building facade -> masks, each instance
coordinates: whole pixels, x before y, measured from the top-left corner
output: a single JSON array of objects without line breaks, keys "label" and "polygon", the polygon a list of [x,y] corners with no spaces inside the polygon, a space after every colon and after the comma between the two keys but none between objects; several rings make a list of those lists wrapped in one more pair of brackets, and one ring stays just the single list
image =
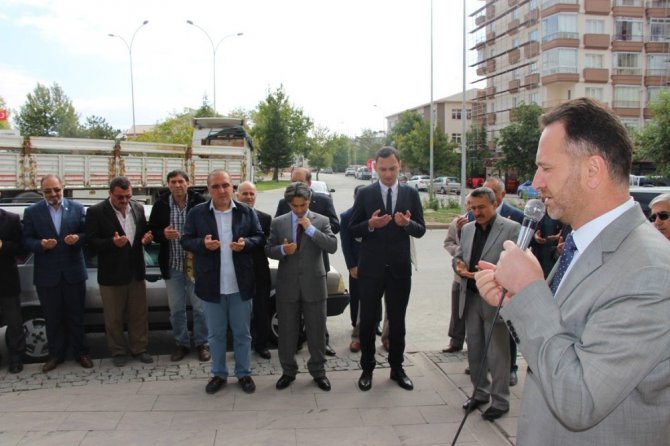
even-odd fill
[{"label": "building facade", "polygon": [[473,22],[469,33],[472,64],[480,79],[473,84],[478,88],[474,102],[473,122],[486,126],[490,150],[496,150],[495,142],[500,130],[513,121],[513,109],[522,103],[533,103],[549,109],[569,99],[586,96],[599,100],[615,111],[628,128],[641,128],[650,116],[647,106],[670,82],[670,0],[481,0],[482,6],[470,15]]}]

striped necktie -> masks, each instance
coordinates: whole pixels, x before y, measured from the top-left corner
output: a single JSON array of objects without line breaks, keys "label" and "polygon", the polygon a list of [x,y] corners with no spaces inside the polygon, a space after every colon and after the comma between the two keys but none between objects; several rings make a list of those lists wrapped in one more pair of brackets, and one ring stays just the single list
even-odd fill
[{"label": "striped necktie", "polygon": [[564,244],[563,251],[560,257],[558,268],[551,282],[550,286],[551,292],[555,295],[560,283],[568,268],[572,260],[577,249],[571,232],[567,237]]}]

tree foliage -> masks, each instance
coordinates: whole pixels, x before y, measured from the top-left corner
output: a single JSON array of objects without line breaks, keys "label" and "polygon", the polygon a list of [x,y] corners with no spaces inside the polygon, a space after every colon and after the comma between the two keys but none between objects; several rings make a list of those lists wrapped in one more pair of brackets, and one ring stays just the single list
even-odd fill
[{"label": "tree foliage", "polygon": [[157,123],[153,129],[135,137],[133,140],[143,142],[167,143],[176,144],[184,144],[189,145],[192,143],[193,129],[191,122],[194,116],[193,112],[186,112],[179,114],[173,114],[164,121]]},{"label": "tree foliage", "polygon": [[514,122],[501,130],[498,145],[502,150],[504,154],[504,159],[499,162],[500,167],[510,169],[515,169],[519,177],[524,180],[532,178],[536,169],[535,162],[535,157],[541,133],[538,123],[538,120],[542,113],[542,108],[536,104],[522,104],[513,110]]},{"label": "tree foliage", "polygon": [[484,163],[484,159],[490,155],[490,151],[487,144],[487,136],[486,129],[482,126],[473,124],[466,134],[466,145],[467,155],[466,159],[467,163],[466,172],[466,177],[478,177],[485,176],[486,170]]},{"label": "tree foliage", "polygon": [[637,138],[637,142],[639,146],[640,153],[644,158],[654,161],[656,168],[656,174],[664,176],[670,176],[670,91],[661,91],[658,99],[649,104],[649,107],[652,112],[653,116],[650,122],[646,124],[642,132]]},{"label": "tree foliage", "polygon": [[79,118],[72,103],[60,87],[55,82],[50,89],[38,83],[33,92],[28,94],[26,102],[20,109],[19,113],[16,117],[16,124],[23,136],[48,136],[75,137],[79,136]]},{"label": "tree foliage", "polygon": [[327,128],[319,126],[313,129],[312,133],[308,139],[310,148],[309,164],[311,168],[317,169],[317,180],[321,169],[332,166],[334,147],[332,143],[334,136],[329,132]]},{"label": "tree foliage", "polygon": [[93,139],[101,139],[114,140],[121,133],[120,129],[114,129],[104,118],[93,115],[86,118],[86,123],[80,128],[80,136]]},{"label": "tree foliage", "polygon": [[303,114],[302,110],[291,105],[285,92],[281,86],[274,91],[270,92],[264,101],[259,104],[256,111],[251,114],[254,125],[251,131],[258,154],[260,164],[264,169],[273,169],[273,180],[277,181],[279,177],[279,170],[291,166],[294,154],[300,153],[304,154],[309,151],[308,134],[313,125],[311,120]]},{"label": "tree foliage", "polygon": [[332,166],[335,172],[342,172],[351,164],[356,164],[353,159],[354,147],[350,138],[345,135],[335,135],[330,142],[332,146]]},{"label": "tree foliage", "polygon": [[[397,125],[393,128],[391,135],[396,147],[399,151],[405,167],[410,169],[414,173],[423,173],[428,174],[430,170],[430,123],[416,112],[405,112],[401,116]],[[454,150],[458,145],[450,141],[440,128],[434,130],[433,153],[433,166],[435,176],[442,175],[457,175],[460,169],[459,157]]]}]

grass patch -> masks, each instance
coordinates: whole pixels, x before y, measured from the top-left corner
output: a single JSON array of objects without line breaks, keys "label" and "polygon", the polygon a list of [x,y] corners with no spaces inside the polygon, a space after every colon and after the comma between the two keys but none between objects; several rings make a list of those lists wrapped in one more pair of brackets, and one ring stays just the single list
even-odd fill
[{"label": "grass patch", "polygon": [[460,197],[441,197],[435,196],[423,201],[424,215],[424,220],[429,223],[440,223],[449,224],[456,216],[461,214],[460,205]]},{"label": "grass patch", "polygon": [[263,181],[255,183],[258,192],[264,191],[280,189],[285,189],[291,182],[288,180],[283,180],[275,181],[270,180],[266,181]]}]

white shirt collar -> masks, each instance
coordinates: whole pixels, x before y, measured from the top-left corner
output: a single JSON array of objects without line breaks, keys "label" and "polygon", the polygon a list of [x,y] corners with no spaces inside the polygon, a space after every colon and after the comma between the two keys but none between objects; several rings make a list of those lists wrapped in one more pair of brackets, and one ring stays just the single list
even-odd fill
[{"label": "white shirt collar", "polygon": [[573,238],[579,254],[582,253],[605,228],[627,211],[635,206],[635,202],[631,196],[626,202],[600,216],[590,221],[578,229],[573,231]]}]

